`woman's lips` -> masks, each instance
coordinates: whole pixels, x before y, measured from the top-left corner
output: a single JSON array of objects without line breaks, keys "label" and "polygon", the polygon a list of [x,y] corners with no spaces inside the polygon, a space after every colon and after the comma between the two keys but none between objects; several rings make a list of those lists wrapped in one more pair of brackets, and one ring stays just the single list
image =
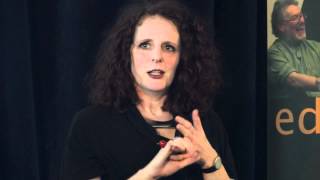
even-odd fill
[{"label": "woman's lips", "polygon": [[147,72],[149,76],[150,77],[154,79],[161,79],[163,77],[165,72],[163,70],[155,69]]}]

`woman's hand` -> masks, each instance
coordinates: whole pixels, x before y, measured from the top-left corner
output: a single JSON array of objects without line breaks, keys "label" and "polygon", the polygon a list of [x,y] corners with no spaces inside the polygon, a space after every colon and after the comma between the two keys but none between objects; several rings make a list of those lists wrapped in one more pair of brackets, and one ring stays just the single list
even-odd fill
[{"label": "woman's hand", "polygon": [[142,179],[149,180],[156,179],[174,174],[174,173],[183,168],[198,161],[200,157],[198,151],[196,151],[192,144],[189,140],[182,138],[178,138],[168,141],[165,147],[161,149],[158,153],[150,162],[147,166],[140,170],[134,175],[129,180]]},{"label": "woman's hand", "polygon": [[213,147],[212,147],[207,138],[204,131],[199,114],[199,112],[196,108],[192,113],[192,117],[193,125],[187,120],[180,116],[175,117],[177,124],[176,128],[181,132],[184,137],[190,140],[197,150],[199,152],[200,158],[198,162],[204,170],[205,169],[213,166],[214,160],[217,156],[217,153]]}]

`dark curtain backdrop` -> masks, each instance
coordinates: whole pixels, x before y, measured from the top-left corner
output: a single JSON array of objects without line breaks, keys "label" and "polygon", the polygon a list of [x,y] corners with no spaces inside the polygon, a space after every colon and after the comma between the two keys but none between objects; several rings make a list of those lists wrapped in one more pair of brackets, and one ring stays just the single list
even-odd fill
[{"label": "dark curtain backdrop", "polygon": [[[109,27],[113,23],[116,12],[127,1],[123,0],[112,1],[98,0],[58,0],[54,1],[32,0],[0,0],[0,136],[1,140],[0,155],[0,179],[55,180],[58,176],[65,139],[74,113],[78,111],[87,104],[86,91],[83,84],[85,77],[95,60],[95,54],[101,40],[102,30]],[[266,7],[265,2],[246,0],[189,0],[185,2],[208,21],[215,38],[216,43],[221,52],[223,63],[224,86],[216,101],[216,110],[222,118],[228,132],[237,167],[239,178],[245,180],[266,179],[265,134],[265,60],[266,25],[265,15]]]},{"label": "dark curtain backdrop", "polygon": [[302,9],[303,13],[307,16],[306,24],[307,28],[306,27],[307,33],[307,38],[313,40],[320,42],[320,25],[319,27],[320,13],[319,9],[320,5],[320,1],[316,0],[305,0],[303,3]]}]

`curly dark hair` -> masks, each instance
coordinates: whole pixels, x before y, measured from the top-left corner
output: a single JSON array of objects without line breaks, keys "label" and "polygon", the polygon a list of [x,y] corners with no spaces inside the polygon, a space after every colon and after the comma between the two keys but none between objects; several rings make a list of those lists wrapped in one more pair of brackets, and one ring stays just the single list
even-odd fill
[{"label": "curly dark hair", "polygon": [[156,15],[159,15],[173,22],[177,27],[180,37],[180,61],[173,81],[167,92],[167,97],[162,108],[174,114],[186,114],[190,113],[192,109],[197,108],[201,111],[206,111],[211,105],[213,97],[221,83],[221,79],[217,59],[217,52],[212,43],[213,38],[210,37],[203,22],[198,18],[191,14],[189,9],[181,3],[171,0],[152,1],[148,0],[137,4],[132,4],[123,10],[115,24],[103,42],[98,55],[98,60],[94,68],[89,85],[90,90],[89,95],[89,101],[93,104],[110,106],[119,110],[125,110],[129,104],[141,102],[135,90],[134,78],[131,72],[131,59],[130,48],[132,44],[136,27],[144,17]]},{"label": "curly dark hair", "polygon": [[288,6],[293,5],[298,5],[298,2],[295,0],[279,0],[275,2],[273,8],[271,20],[272,28],[272,32],[275,36],[279,38],[281,35],[281,33],[278,28],[280,27],[278,26],[282,23],[283,19],[283,12]]}]

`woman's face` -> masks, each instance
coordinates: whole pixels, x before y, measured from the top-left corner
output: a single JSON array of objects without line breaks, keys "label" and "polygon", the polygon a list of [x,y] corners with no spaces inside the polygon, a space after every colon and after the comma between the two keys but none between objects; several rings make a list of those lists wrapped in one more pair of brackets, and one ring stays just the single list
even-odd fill
[{"label": "woman's face", "polygon": [[179,34],[177,28],[172,21],[158,15],[145,17],[140,24],[138,24],[135,31],[133,43],[131,49],[131,70],[135,80],[135,84],[138,92],[157,94],[163,95],[171,84],[173,80],[177,66],[178,66],[180,53],[179,48]]}]

